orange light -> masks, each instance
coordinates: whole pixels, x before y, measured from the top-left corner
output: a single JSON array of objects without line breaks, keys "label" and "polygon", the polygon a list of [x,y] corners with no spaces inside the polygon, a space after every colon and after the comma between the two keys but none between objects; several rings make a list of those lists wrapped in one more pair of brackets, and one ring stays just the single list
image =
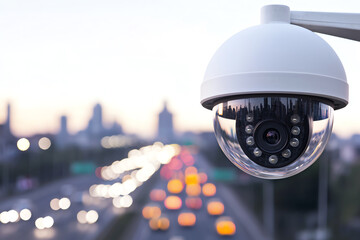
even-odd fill
[{"label": "orange light", "polygon": [[196,217],[194,213],[190,212],[183,212],[185,213],[180,213],[178,217],[178,222],[180,226],[186,226],[184,227],[194,226],[196,222]]},{"label": "orange light", "polygon": [[203,184],[207,182],[208,178],[207,174],[203,172],[202,172],[198,173],[198,175],[200,180],[200,184]]},{"label": "orange light", "polygon": [[165,207],[170,210],[176,210],[181,208],[182,204],[182,200],[177,196],[169,196],[165,199],[164,203]]},{"label": "orange light", "polygon": [[154,218],[150,220],[149,223],[149,227],[153,230],[155,231],[159,229],[158,226],[158,219],[156,218]]},{"label": "orange light", "polygon": [[189,166],[191,167],[187,167],[185,170],[185,175],[192,174],[197,174],[198,172],[197,168],[193,166]]},{"label": "orange light", "polygon": [[157,201],[159,202],[164,200],[166,196],[166,192],[164,190],[160,189],[153,189],[150,193],[150,199],[153,201]]},{"label": "orange light", "polygon": [[199,184],[200,180],[197,174],[195,173],[191,173],[193,174],[186,174],[185,181],[185,182],[187,185],[192,184]]},{"label": "orange light", "polygon": [[186,192],[188,196],[199,196],[201,192],[201,186],[198,184],[190,184],[186,186]]},{"label": "orange light", "polygon": [[213,201],[208,202],[207,206],[207,210],[210,215],[219,215],[223,214],[224,210],[224,206],[223,203],[217,200],[213,200]]},{"label": "orange light", "polygon": [[173,179],[169,181],[167,185],[167,188],[170,193],[177,194],[181,192],[182,192],[183,188],[184,187],[182,182],[178,179]]},{"label": "orange light", "polygon": [[143,208],[142,213],[143,217],[147,219],[156,218],[160,216],[161,214],[161,209],[157,206],[152,206],[148,205]]},{"label": "orange light", "polygon": [[155,231],[160,230],[164,231],[168,229],[170,225],[170,222],[168,218],[166,217],[158,217],[156,218],[152,218],[149,222],[149,227],[153,230]]},{"label": "orange light", "polygon": [[163,231],[167,230],[169,228],[170,224],[170,223],[169,219],[165,217],[162,217],[158,219],[158,228]]},{"label": "orange light", "polygon": [[191,209],[200,209],[202,206],[202,202],[201,198],[197,197],[187,197],[185,201],[186,206]]},{"label": "orange light", "polygon": [[215,224],[216,226],[216,230],[219,235],[228,235],[226,236],[234,235],[236,231],[236,226],[232,220],[228,217],[222,217],[218,219]]},{"label": "orange light", "polygon": [[214,184],[210,183],[207,183],[203,185],[202,190],[204,196],[210,197],[215,195],[216,193],[216,186]]}]

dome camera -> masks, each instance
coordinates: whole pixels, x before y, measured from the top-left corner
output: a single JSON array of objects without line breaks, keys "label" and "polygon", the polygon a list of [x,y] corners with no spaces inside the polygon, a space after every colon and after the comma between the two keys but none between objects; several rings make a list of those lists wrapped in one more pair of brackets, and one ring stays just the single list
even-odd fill
[{"label": "dome camera", "polygon": [[201,103],[204,107],[213,111],[213,120],[215,136],[222,150],[232,163],[247,173],[260,178],[273,179],[285,178],[297,174],[311,165],[322,153],[332,132],[334,110],[345,107],[348,102],[348,87],[345,72],[341,62],[332,48],[320,37],[314,33],[304,28],[290,24],[290,11],[287,6],[273,5],[262,8],[262,24],[257,26],[246,29],[236,34],[228,40],[216,51],[207,68],[204,80],[201,86]]}]

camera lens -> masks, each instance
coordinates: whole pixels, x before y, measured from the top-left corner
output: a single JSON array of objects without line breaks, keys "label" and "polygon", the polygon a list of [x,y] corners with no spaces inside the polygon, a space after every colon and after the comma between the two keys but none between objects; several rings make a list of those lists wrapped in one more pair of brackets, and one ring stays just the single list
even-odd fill
[{"label": "camera lens", "polygon": [[267,143],[271,144],[275,144],[279,143],[280,139],[280,133],[275,129],[269,129],[264,132],[264,139]]},{"label": "camera lens", "polygon": [[[323,114],[327,118],[327,112],[324,112],[317,102],[310,106],[311,101],[307,99],[278,97],[266,97],[238,99],[229,101],[218,106],[215,116],[218,121],[214,123],[215,130],[219,144],[225,149],[229,148],[232,149],[232,154],[227,155],[233,162],[238,163],[238,158],[244,158],[248,160],[244,168],[254,163],[258,169],[264,168],[269,169],[286,167],[293,163],[302,156],[315,139],[309,139],[318,137],[312,131],[312,127],[316,125],[313,117],[315,113]],[[231,119],[236,121],[234,122],[230,124]],[[228,140],[224,142],[225,136]],[[236,136],[233,135],[236,131]]]},{"label": "camera lens", "polygon": [[255,128],[254,134],[254,138],[260,149],[265,152],[273,154],[279,152],[284,149],[288,142],[289,135],[287,127],[281,122],[276,120],[265,120],[260,122],[259,122]]}]

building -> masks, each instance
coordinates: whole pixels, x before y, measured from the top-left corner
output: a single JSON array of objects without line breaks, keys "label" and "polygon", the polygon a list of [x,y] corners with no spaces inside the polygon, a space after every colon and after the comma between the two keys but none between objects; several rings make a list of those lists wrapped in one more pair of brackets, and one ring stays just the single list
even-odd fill
[{"label": "building", "polygon": [[158,127],[157,140],[162,142],[165,143],[172,143],[175,139],[175,137],[173,125],[173,114],[169,112],[166,101],[165,103],[164,101],[164,106],[162,110],[159,114],[158,117]]},{"label": "building", "polygon": [[63,148],[69,144],[69,136],[67,124],[67,116],[64,115],[60,117],[60,129],[57,135],[56,136],[56,143],[59,148]]},{"label": "building", "polygon": [[101,135],[104,131],[103,121],[102,116],[102,107],[99,103],[95,105],[93,109],[93,114],[90,120],[89,121],[88,128],[87,130],[89,134],[93,136],[97,136]]},{"label": "building", "polygon": [[105,127],[103,121],[103,116],[102,107],[98,102],[93,108],[92,114],[89,120],[86,128],[80,131],[74,135],[69,135],[67,128],[67,116],[62,116],[60,121],[61,123],[60,131],[58,133],[56,137],[57,141],[57,146],[62,147],[74,144],[83,148],[101,148],[101,139],[106,136],[119,135],[124,135],[124,133],[121,125],[115,121],[109,128]]},{"label": "building", "polygon": [[17,149],[16,144],[17,140],[15,136],[12,134],[11,127],[11,107],[10,103],[8,103],[7,108],[7,114],[6,118],[5,123],[1,124],[0,127],[0,162],[3,161],[8,161],[17,153]]}]

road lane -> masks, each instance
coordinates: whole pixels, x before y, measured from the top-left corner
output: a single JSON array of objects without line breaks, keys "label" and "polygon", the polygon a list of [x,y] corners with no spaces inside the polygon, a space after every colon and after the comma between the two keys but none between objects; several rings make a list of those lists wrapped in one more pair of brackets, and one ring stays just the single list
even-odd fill
[{"label": "road lane", "polygon": [[[249,240],[247,239],[261,240],[266,238],[261,233],[259,226],[249,226],[250,224],[257,224],[254,220],[244,221],[243,214],[247,218],[253,218],[249,212],[247,212],[245,207],[242,202],[237,200],[225,184],[218,183],[214,183],[217,187],[217,194],[213,197],[205,197],[202,193],[200,197],[203,203],[201,209],[195,210],[191,210],[186,207],[185,202],[186,196],[185,189],[179,194],[175,194],[182,199],[183,204],[180,210],[169,210],[165,208],[163,202],[161,204],[162,213],[170,219],[170,228],[166,231],[154,231],[150,229],[148,220],[141,218],[137,224],[136,230],[132,238],[134,240],[142,239],[159,240],[169,240],[204,239],[210,240],[223,239],[235,239],[239,240],[244,239]],[[236,226],[236,233],[232,236],[221,236],[217,234],[215,227],[215,223],[219,216],[210,216],[205,208],[209,200],[214,198],[214,197],[221,200],[225,206],[225,210],[222,216],[230,216],[233,220]],[[195,226],[189,227],[183,227],[178,224],[178,214],[184,211],[190,211],[195,213],[197,220]],[[202,171],[209,173],[212,171],[211,166],[207,164],[206,160],[200,156],[196,156],[195,166]],[[167,181],[161,179],[154,188],[166,190],[168,196],[170,194],[167,189]],[[254,229],[259,233],[253,233]],[[148,203],[151,203],[150,198]]]},{"label": "road lane", "polygon": [[[51,199],[64,197],[64,193],[61,192],[61,187],[70,184],[73,188],[73,194],[77,193],[88,192],[88,188],[95,183],[99,184],[103,181],[92,175],[79,176],[61,180],[50,184],[34,191],[12,198],[0,203],[0,212],[12,209],[16,199],[22,198],[29,199],[33,205],[32,210],[32,217],[28,222],[21,221],[14,223],[0,224],[0,233],[1,239],[8,240],[20,240],[25,239],[29,240],[44,239],[79,239],[90,240],[97,236],[102,229],[117,213],[107,214],[102,214],[108,211],[112,212],[112,202],[108,199],[104,199],[100,201],[95,200],[93,204],[89,205],[85,205],[82,203],[72,201],[71,207],[67,210],[61,210],[55,211],[51,209],[50,204]],[[93,209],[101,213],[99,220],[96,224],[90,225],[82,225],[77,222],[76,215],[80,210],[88,210]],[[55,224],[51,229],[43,230],[36,229],[35,224],[35,220],[40,217],[53,216]],[[72,194],[68,198],[73,199]]]}]

